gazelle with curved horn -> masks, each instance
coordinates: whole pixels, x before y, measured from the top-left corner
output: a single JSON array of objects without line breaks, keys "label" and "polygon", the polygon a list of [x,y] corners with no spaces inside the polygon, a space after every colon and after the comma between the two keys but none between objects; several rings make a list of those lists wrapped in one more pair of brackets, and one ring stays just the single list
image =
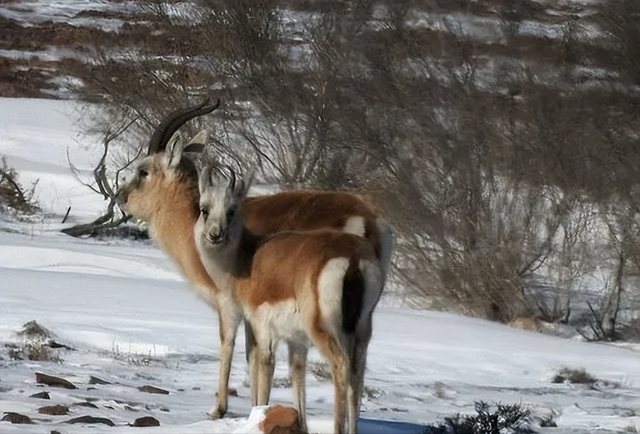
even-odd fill
[{"label": "gazelle with curved horn", "polygon": [[[153,237],[173,260],[181,272],[201,297],[218,312],[220,342],[220,372],[216,404],[210,415],[213,419],[221,417],[226,413],[228,405],[228,384],[235,339],[239,325],[242,321],[242,314],[233,310],[237,304],[226,295],[221,293],[203,266],[196,247],[193,230],[199,215],[198,175],[195,165],[188,156],[191,142],[206,143],[202,133],[193,138],[189,144],[184,145],[176,131],[190,119],[215,110],[219,104],[210,105],[207,101],[192,108],[178,110],[168,115],[155,132],[149,144],[149,155],[139,163],[134,178],[120,189],[117,196],[120,206],[128,212],[148,222]],[[310,230],[322,228],[332,228],[361,235],[371,243],[386,273],[390,263],[392,244],[392,231],[358,195],[346,192],[290,191],[267,196],[249,197],[244,201],[245,224],[254,233],[262,236],[286,230]],[[247,345],[249,351],[252,337],[249,332]],[[257,396],[252,396],[253,403],[257,402]]]},{"label": "gazelle with curved horn", "polygon": [[227,294],[238,302],[255,335],[255,346],[251,359],[252,385],[257,391],[257,405],[268,405],[273,376],[277,343],[282,340],[288,343],[295,405],[298,411],[301,426],[306,432],[305,401],[305,373],[308,347],[312,343],[330,362],[335,393],[334,408],[334,433],[343,434],[348,415],[348,433],[356,434],[368,344],[372,331],[372,315],[384,287],[383,271],[373,246],[362,237],[329,229],[310,231],[289,231],[266,237],[257,236],[245,226],[243,204],[250,184],[238,180],[230,169],[230,182],[213,173],[209,165],[200,176],[200,216],[195,227],[196,243],[205,267],[222,294]]}]

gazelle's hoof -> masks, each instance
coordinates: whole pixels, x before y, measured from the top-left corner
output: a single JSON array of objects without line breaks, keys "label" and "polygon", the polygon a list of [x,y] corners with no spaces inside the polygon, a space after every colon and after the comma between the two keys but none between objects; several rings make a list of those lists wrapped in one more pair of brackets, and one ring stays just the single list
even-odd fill
[{"label": "gazelle's hoof", "polygon": [[219,408],[215,408],[217,409],[214,409],[208,414],[210,419],[214,420],[221,419],[225,414],[226,412],[227,411]]}]

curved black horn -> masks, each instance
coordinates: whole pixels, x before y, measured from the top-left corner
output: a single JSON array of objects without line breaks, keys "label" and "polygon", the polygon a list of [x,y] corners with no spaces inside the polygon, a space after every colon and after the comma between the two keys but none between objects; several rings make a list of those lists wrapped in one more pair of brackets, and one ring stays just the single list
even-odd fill
[{"label": "curved black horn", "polygon": [[210,100],[208,96],[204,101],[197,106],[179,109],[167,115],[155,130],[149,142],[147,155],[151,155],[165,150],[168,142],[174,133],[189,120],[195,117],[210,113],[215,110],[220,106],[220,100],[218,99],[215,104],[210,104]]}]

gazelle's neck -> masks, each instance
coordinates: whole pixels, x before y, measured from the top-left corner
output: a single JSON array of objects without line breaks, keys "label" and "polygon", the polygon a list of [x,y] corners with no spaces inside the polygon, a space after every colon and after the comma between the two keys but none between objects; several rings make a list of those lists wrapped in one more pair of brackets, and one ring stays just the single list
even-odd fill
[{"label": "gazelle's neck", "polygon": [[217,288],[204,267],[197,251],[194,235],[194,226],[198,218],[197,197],[193,197],[193,190],[182,188],[175,191],[160,205],[150,223],[151,228],[154,238],[161,243],[162,247],[177,265],[182,273],[189,282],[202,292],[205,297],[208,290],[217,293]]}]

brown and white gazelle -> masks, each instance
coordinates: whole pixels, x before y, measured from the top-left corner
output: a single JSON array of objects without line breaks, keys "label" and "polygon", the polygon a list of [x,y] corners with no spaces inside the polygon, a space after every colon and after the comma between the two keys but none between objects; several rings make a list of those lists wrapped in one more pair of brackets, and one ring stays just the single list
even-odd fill
[{"label": "brown and white gazelle", "polygon": [[[174,133],[190,119],[214,111],[220,103],[210,104],[206,99],[202,104],[173,112],[164,119],[153,134],[148,146],[148,155],[139,164],[134,178],[118,191],[119,205],[128,212],[147,221],[154,238],[177,265],[181,272],[204,300],[219,312],[219,333],[221,342],[220,359],[220,372],[216,404],[211,413],[212,418],[222,417],[226,412],[228,404],[228,384],[236,334],[242,317],[235,310],[236,302],[220,292],[206,271],[197,252],[193,230],[199,215],[198,175],[194,164],[189,156],[193,147],[189,145],[185,146]],[[273,195],[247,198],[244,203],[245,224],[254,233],[262,236],[285,230],[311,230],[323,228],[333,228],[361,235],[372,244],[386,272],[389,267],[393,233],[358,195],[345,192],[301,191],[289,191]],[[206,134],[200,133],[190,141],[201,145],[206,142]],[[249,332],[247,343],[249,352],[252,338]],[[253,396],[254,405],[257,398]]]},{"label": "brown and white gazelle", "polygon": [[288,346],[295,405],[299,412],[301,425],[306,431],[305,412],[305,369],[308,348],[311,343],[330,361],[335,392],[334,433],[343,433],[348,415],[348,433],[356,433],[368,345],[372,331],[372,315],[384,287],[384,273],[372,244],[359,236],[330,229],[311,231],[288,231],[265,237],[254,234],[244,223],[243,202],[251,182],[237,181],[234,172],[229,169],[230,179],[224,179],[208,165],[200,176],[200,216],[195,227],[196,243],[205,267],[221,292],[227,294],[238,302],[254,333],[255,341],[251,362],[252,386],[257,392],[257,405],[268,404],[274,370],[276,345],[280,341],[286,341]]}]

